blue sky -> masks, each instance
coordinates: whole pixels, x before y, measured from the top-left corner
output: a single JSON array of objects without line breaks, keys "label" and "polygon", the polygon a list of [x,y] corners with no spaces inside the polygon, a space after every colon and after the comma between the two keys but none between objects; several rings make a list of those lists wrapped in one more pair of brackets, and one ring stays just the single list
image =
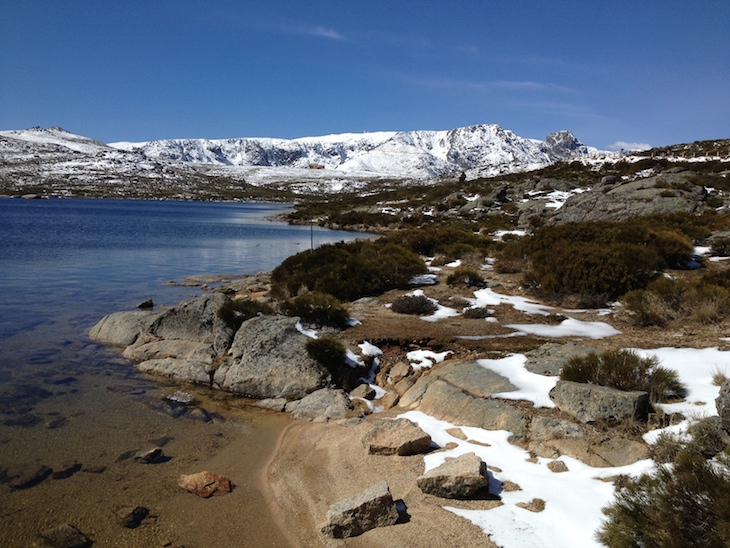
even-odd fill
[{"label": "blue sky", "polygon": [[119,2],[6,0],[0,6],[0,129],[56,126],[106,142],[178,138],[272,137],[289,138],[361,131],[443,129],[493,122],[524,137],[543,139],[548,132],[570,128],[584,143],[604,149],[621,142],[660,145],[730,137],[730,1],[661,1],[402,1],[226,1],[160,0]]}]

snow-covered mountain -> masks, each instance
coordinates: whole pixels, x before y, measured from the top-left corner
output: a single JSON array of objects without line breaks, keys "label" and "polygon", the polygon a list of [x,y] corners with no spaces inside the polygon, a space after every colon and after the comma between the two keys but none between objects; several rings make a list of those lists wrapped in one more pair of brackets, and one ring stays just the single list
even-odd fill
[{"label": "snow-covered mountain", "polygon": [[333,170],[341,176],[373,175],[382,177],[412,179],[426,179],[465,171],[469,174],[487,176],[503,173],[535,169],[574,155],[584,155],[590,152],[589,148],[575,138],[569,130],[549,134],[545,141],[523,138],[494,124],[472,126],[443,131],[386,132],[335,135],[288,140],[261,138],[249,138],[214,140],[199,139],[154,141],[141,143],[113,143],[109,145],[122,150],[139,152],[150,158],[223,166],[248,167],[270,167]]},{"label": "snow-covered mountain", "polygon": [[376,182],[393,185],[410,183],[427,184],[440,178],[456,178],[463,172],[470,178],[538,169],[560,159],[585,156],[596,151],[581,143],[568,131],[552,133],[544,141],[523,138],[497,125],[477,125],[445,131],[383,132],[309,137],[291,140],[264,138],[165,140],[136,143],[125,142],[106,144],[58,128],[0,131],[0,193],[15,194],[28,192],[58,195],[115,195],[127,197],[159,197],[194,198],[200,195],[243,195],[242,188],[263,187],[294,192],[331,192],[360,190]]}]

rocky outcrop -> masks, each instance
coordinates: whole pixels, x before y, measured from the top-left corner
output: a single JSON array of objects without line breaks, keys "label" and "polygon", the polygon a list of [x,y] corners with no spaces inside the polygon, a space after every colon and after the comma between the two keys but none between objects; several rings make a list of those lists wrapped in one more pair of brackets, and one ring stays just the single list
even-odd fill
[{"label": "rocky outcrop", "polygon": [[675,173],[666,173],[622,184],[613,180],[608,180],[591,191],[571,196],[549,221],[549,224],[589,221],[625,221],[637,217],[660,213],[668,213],[681,212],[694,213],[702,208],[707,195],[703,186],[694,184],[688,177],[691,172]]},{"label": "rocky outcrop", "polygon": [[140,311],[120,312],[105,317],[90,331],[90,337],[99,342],[125,346],[124,355],[136,362],[139,370],[178,380],[207,385],[253,398],[302,398],[308,394],[329,384],[332,379],[326,368],[308,357],[305,346],[309,339],[297,329],[298,318],[279,316],[261,316],[245,321],[236,332],[220,318],[219,311],[230,299],[223,293],[212,293],[156,313]]},{"label": "rocky outcrop", "polygon": [[332,380],[329,372],[321,365],[307,356],[305,345],[309,339],[296,328],[299,319],[282,316],[259,316],[246,321],[237,332],[230,350],[228,359],[215,371],[214,384],[224,390],[258,399],[273,398],[302,398],[308,394],[327,385]]},{"label": "rocky outcrop", "polygon": [[438,419],[465,426],[473,426],[490,430],[509,430],[519,439],[524,438],[527,432],[527,423],[522,413],[510,404],[490,398],[491,394],[517,389],[507,379],[488,369],[482,367],[472,361],[450,363],[434,369],[419,378],[411,388],[400,398],[399,406],[408,409],[417,409]]},{"label": "rocky outcrop", "polygon": [[559,381],[550,393],[551,398],[559,409],[569,414],[581,422],[588,423],[600,420],[620,421],[626,418],[634,418],[638,420],[646,421],[648,417],[649,403],[648,394],[644,392],[622,391],[607,387],[568,381]]},{"label": "rocky outcrop", "polygon": [[431,442],[431,437],[412,421],[405,419],[397,419],[393,420],[378,420],[374,422],[373,427],[363,438],[363,444],[370,454],[383,455],[398,455],[403,456],[424,453],[430,450]]},{"label": "rocky outcrop", "polygon": [[323,535],[336,538],[347,538],[359,535],[371,529],[395,524],[400,517],[386,481],[381,482],[367,490],[353,497],[334,504],[328,509],[327,524],[320,529]]},{"label": "rocky outcrop", "polygon": [[457,499],[463,499],[471,497],[478,491],[487,487],[489,482],[486,464],[475,453],[468,453],[447,461],[417,478],[417,485],[425,493],[444,498]]}]

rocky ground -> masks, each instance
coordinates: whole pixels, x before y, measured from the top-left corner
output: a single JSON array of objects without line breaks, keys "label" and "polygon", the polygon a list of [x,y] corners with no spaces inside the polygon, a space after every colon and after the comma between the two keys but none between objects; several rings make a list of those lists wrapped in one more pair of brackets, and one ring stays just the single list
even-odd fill
[{"label": "rocky ground", "polygon": [[[140,370],[256,397],[262,406],[289,413],[297,420],[283,431],[264,472],[262,488],[278,526],[293,546],[364,546],[448,544],[462,546],[487,546],[488,538],[471,523],[443,509],[445,499],[423,492],[418,479],[424,470],[424,455],[382,455],[369,453],[366,440],[382,417],[394,418],[408,410],[416,410],[453,424],[513,432],[512,442],[535,456],[553,459],[565,454],[595,467],[625,466],[648,456],[641,434],[676,418],[653,416],[649,425],[633,420],[583,420],[566,405],[563,409],[534,407],[532,402],[495,398],[490,395],[515,389],[506,378],[476,364],[475,359],[500,358],[518,353],[528,356],[527,370],[550,377],[558,375],[563,362],[576,353],[619,348],[656,348],[661,346],[728,347],[722,325],[676,325],[668,329],[636,329],[617,310],[577,310],[554,307],[542,308],[542,315],[505,302],[489,308],[489,319],[468,319],[459,313],[474,297],[475,288],[451,287],[443,283],[455,266],[444,266],[438,273],[439,284],[422,287],[423,294],[454,310],[454,315],[436,320],[394,313],[387,305],[406,292],[396,291],[354,302],[349,313],[361,323],[341,332],[328,332],[343,340],[356,355],[370,344],[382,351],[374,381],[384,391],[375,395],[363,385],[352,391],[352,402],[341,389],[318,388],[327,384],[326,374],[309,361],[304,348],[307,329],[282,316],[249,319],[237,333],[220,324],[209,333],[218,320],[212,311],[229,297],[267,298],[267,274],[207,286],[205,296],[190,303],[157,312],[132,312],[109,316],[91,332],[95,339],[126,346],[125,355],[136,360]],[[330,506],[363,492],[385,479],[398,509],[397,523],[342,540],[322,534]],[[514,335],[518,325],[559,326],[569,318],[612,329],[610,337]],[[497,294],[524,298],[517,277],[484,269],[485,283]],[[448,501],[449,506],[484,510],[500,505],[499,497],[487,487],[466,500]],[[409,351],[430,351],[444,361],[429,368],[416,369]],[[434,444],[424,452],[442,450]],[[244,367],[255,362],[258,368]]]}]

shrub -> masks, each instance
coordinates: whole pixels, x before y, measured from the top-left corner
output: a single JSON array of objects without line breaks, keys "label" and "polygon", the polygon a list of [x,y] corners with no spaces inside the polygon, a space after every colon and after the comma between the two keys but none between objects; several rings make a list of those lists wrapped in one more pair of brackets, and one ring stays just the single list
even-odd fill
[{"label": "shrub", "polygon": [[562,368],[560,375],[561,380],[600,385],[627,391],[643,391],[648,392],[650,401],[656,402],[678,397],[683,397],[686,393],[686,388],[680,381],[676,371],[660,366],[658,360],[655,356],[643,358],[632,350],[610,350],[599,354],[592,352],[583,356],[575,356],[569,359]]},{"label": "shrub", "polygon": [[386,239],[372,241],[359,241],[324,245],[312,251],[302,252],[287,259],[272,272],[272,288],[275,293],[281,295],[296,295],[303,289],[330,294],[344,301],[351,301],[366,296],[378,295],[392,289],[406,288],[413,276],[427,272],[425,264],[416,254]]},{"label": "shrub", "polygon": [[398,298],[392,303],[391,310],[400,314],[415,315],[419,315],[423,316],[433,314],[439,307],[430,299],[423,295],[405,295]]},{"label": "shrub", "polygon": [[610,547],[683,547],[687,546],[724,547],[730,545],[730,473],[726,463],[718,464],[709,462],[698,453],[684,450],[677,455],[673,469],[667,466],[660,466],[654,474],[644,474],[637,478],[625,478],[617,484],[615,501],[602,510],[608,519],[597,532],[596,539]]},{"label": "shrub", "polygon": [[447,285],[455,285],[462,284],[468,287],[484,287],[485,283],[484,279],[481,274],[473,270],[463,267],[459,267],[447,277]]},{"label": "shrub", "polygon": [[674,462],[677,456],[682,449],[682,444],[678,437],[670,433],[662,432],[654,443],[649,446],[649,455],[657,464],[664,464]]},{"label": "shrub", "polygon": [[693,247],[689,238],[680,231],[663,227],[656,221],[634,221],[623,223],[596,222],[592,223],[570,223],[558,226],[544,226],[537,229],[532,237],[506,243],[499,255],[496,267],[499,272],[525,271],[527,282],[546,297],[557,299],[576,294],[585,301],[604,304],[606,300],[617,298],[629,291],[644,288],[659,271],[666,267],[681,267],[690,260]]},{"label": "shrub", "polygon": [[349,390],[353,388],[358,375],[357,370],[349,366],[347,362],[347,351],[345,345],[335,337],[325,336],[318,339],[310,339],[305,346],[308,356],[326,368],[332,377],[333,382],[337,385]]},{"label": "shrub", "polygon": [[475,252],[485,252],[492,244],[491,238],[473,232],[473,230],[454,226],[426,226],[418,229],[399,232],[397,237],[399,244],[420,255],[431,257],[441,253],[453,260]]},{"label": "shrub", "polygon": [[314,292],[301,295],[286,301],[282,304],[282,308],[285,313],[290,316],[297,316],[321,325],[327,325],[342,328],[346,326],[349,319],[348,309],[343,303],[333,296],[325,293]]},{"label": "shrub", "polygon": [[466,308],[462,314],[464,318],[471,319],[482,319],[491,316],[490,311],[485,307],[474,307],[472,308]]},{"label": "shrub", "polygon": [[[653,325],[664,326],[673,320],[696,321],[703,324],[713,323],[723,320],[730,309],[730,291],[724,287],[710,283],[713,278],[708,277],[692,280],[681,280],[662,277],[650,283],[645,289],[628,292],[621,300],[626,310],[632,314],[631,319],[636,325],[645,326]],[[724,283],[724,280],[717,278],[717,282]]]},{"label": "shrub", "polygon": [[692,437],[691,441],[687,444],[687,449],[700,454],[706,458],[713,458],[725,449],[727,436],[722,429],[721,419],[717,416],[711,416],[702,419],[689,428],[688,432]]},{"label": "shrub", "polygon": [[243,322],[260,314],[264,315],[273,314],[273,309],[267,302],[246,298],[244,299],[236,299],[225,302],[222,307],[218,310],[217,315],[230,327],[235,330],[239,328]]}]

